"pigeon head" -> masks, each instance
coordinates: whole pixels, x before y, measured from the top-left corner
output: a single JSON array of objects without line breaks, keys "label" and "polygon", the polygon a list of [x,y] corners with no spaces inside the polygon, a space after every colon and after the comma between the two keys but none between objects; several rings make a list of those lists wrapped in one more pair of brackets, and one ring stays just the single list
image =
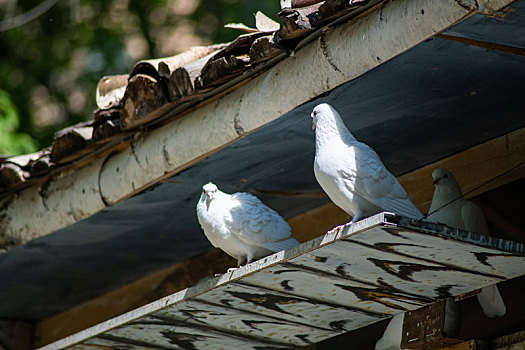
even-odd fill
[{"label": "pigeon head", "polygon": [[433,183],[436,189],[440,189],[454,192],[455,193],[461,195],[461,190],[454,176],[450,171],[446,169],[438,168],[432,172]]},{"label": "pigeon head", "polygon": [[313,110],[311,114],[312,122],[312,130],[315,130],[317,123],[321,120],[325,121],[328,118],[335,112],[338,113],[328,104],[324,103],[316,106]]},{"label": "pigeon head", "polygon": [[210,200],[212,199],[214,195],[218,190],[217,186],[211,182],[210,182],[202,186],[203,192],[206,196],[208,200]]},{"label": "pigeon head", "polygon": [[334,108],[327,103],[322,103],[316,106],[312,112],[311,116],[312,118],[312,129],[314,129],[316,135],[332,135],[337,134],[344,138],[348,138],[353,139],[354,137],[350,133],[346,127],[341,117]]}]

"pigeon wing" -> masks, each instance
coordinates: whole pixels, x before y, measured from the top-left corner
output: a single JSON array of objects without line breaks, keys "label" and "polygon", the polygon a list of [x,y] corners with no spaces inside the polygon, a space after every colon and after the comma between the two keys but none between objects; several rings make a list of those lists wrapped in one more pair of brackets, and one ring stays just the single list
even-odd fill
[{"label": "pigeon wing", "polygon": [[465,205],[461,209],[461,216],[466,230],[472,232],[488,235],[490,234],[489,228],[483,213],[479,207],[474,203],[470,201],[466,201]]},{"label": "pigeon wing", "polygon": [[284,219],[276,212],[262,203],[257,197],[247,193],[234,193],[231,198],[232,207],[230,209],[231,218],[225,222],[232,233],[247,244],[261,246],[273,251],[278,251],[287,249],[299,243],[291,236],[291,229]]},{"label": "pigeon wing", "polygon": [[[359,143],[353,147],[355,156],[355,165],[346,167],[340,173],[348,189],[362,197],[381,209],[409,217],[418,218],[422,216],[421,212],[418,210],[410,200],[406,192],[393,175],[388,170],[384,165],[375,151],[365,144]],[[348,171],[349,168],[353,170]]]},{"label": "pigeon wing", "polygon": [[[478,301],[485,315],[489,317],[500,317],[506,314],[506,306],[500,293],[496,285],[490,285],[482,288],[481,293],[477,294]],[[466,204],[461,207],[461,216],[466,230],[472,232],[478,233],[486,235],[491,235],[484,215],[481,209],[473,202],[465,200]]]}]

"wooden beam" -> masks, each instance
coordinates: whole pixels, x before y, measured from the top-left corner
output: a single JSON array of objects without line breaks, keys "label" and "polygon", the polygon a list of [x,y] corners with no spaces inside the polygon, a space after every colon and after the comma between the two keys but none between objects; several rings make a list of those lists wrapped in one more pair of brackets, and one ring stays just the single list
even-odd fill
[{"label": "wooden beam", "polygon": [[[416,206],[424,213],[428,212],[434,191],[431,174],[437,168],[447,168],[453,172],[466,197],[473,197],[521,178],[525,178],[525,163],[510,172],[500,176],[508,170],[525,161],[525,127],[507,134],[415,170],[400,176],[398,180],[403,186]],[[320,235],[329,229],[347,221],[348,216],[332,202],[292,218],[288,220],[295,238],[301,242],[314,238],[316,234]]]},{"label": "wooden beam", "polygon": [[[185,114],[157,129],[137,134],[129,147],[120,152],[114,152],[90,163],[81,169],[52,177],[43,187],[36,185],[23,190],[0,203],[0,233],[0,240],[23,243],[29,240],[52,232],[86,218],[110,205],[115,204],[185,169],[206,155],[212,154],[315,97],[361,75],[475,13],[478,9],[476,0],[415,0],[392,0],[364,16],[350,22],[324,28],[321,35],[284,60],[239,88],[211,103],[194,110],[187,110]],[[78,196],[79,191],[84,191],[86,195]],[[171,115],[169,109],[165,115]],[[294,93],[289,93],[292,86]]]},{"label": "wooden beam", "polygon": [[[429,305],[413,311],[406,312],[404,316],[403,323],[401,346],[402,349],[451,349],[457,344],[462,342],[458,339],[448,338],[445,332],[446,317],[445,306],[445,300],[443,299]],[[464,348],[458,348],[458,350]]]}]

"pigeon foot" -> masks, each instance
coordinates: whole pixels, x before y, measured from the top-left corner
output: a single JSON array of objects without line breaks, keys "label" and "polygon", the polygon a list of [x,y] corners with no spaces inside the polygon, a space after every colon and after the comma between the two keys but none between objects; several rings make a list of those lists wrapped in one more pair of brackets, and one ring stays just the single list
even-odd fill
[{"label": "pigeon foot", "polygon": [[326,233],[334,233],[343,228],[344,228],[345,225],[343,224],[344,225],[339,225],[334,228],[331,230]]}]

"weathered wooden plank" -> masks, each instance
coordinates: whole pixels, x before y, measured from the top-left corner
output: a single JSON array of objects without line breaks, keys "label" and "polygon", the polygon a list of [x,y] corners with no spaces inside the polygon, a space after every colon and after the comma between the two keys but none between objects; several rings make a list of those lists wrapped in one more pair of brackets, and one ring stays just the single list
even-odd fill
[{"label": "weathered wooden plank", "polygon": [[[368,282],[378,287],[382,285],[386,290],[404,295],[422,296],[434,299],[447,296],[443,294],[447,291],[446,286],[453,285],[454,294],[461,294],[472,290],[471,285],[486,282],[488,278],[477,274],[456,270],[452,267],[436,262],[398,255],[349,241],[341,241],[290,260],[294,265],[303,266],[346,278]],[[498,282],[497,278],[490,281]]]},{"label": "weathered wooden plank", "polygon": [[390,216],[387,217],[388,222],[394,223],[400,229],[407,229],[410,231],[414,231],[445,239],[453,239],[464,243],[477,245],[485,248],[501,250],[511,253],[515,253],[522,256],[525,255],[525,244],[520,242],[497,238],[473,232],[464,231],[456,228],[452,228],[439,223],[425,220],[416,220],[394,215]]},{"label": "weathered wooden plank", "polygon": [[[383,228],[375,230],[370,230],[366,236],[357,235],[349,238],[350,241],[360,242],[387,251],[395,252],[409,257],[431,259],[458,268],[463,268],[485,274],[503,278],[511,278],[521,275],[525,269],[525,259],[521,256],[513,253],[499,252],[486,248],[467,244],[445,237],[439,237],[401,229]],[[493,278],[487,278],[487,282]]]},{"label": "weathered wooden plank", "polygon": [[262,339],[267,338],[270,340],[288,343],[300,346],[305,346],[317,342],[333,335],[334,331],[313,327],[300,323],[294,323],[285,318],[272,318],[265,314],[259,314],[235,309],[227,305],[219,305],[202,301],[196,298],[183,303],[163,310],[152,315],[170,318],[192,324],[205,324],[219,329],[223,329],[234,332],[238,332],[249,335],[254,335]]},{"label": "weathered wooden plank", "polygon": [[82,343],[71,346],[66,349],[71,350],[143,350],[147,349],[164,350],[164,348],[156,347],[152,345],[139,342],[124,342],[120,341],[115,338],[101,337],[96,337],[88,340]]},{"label": "weathered wooden plank", "polygon": [[[197,285],[144,306],[47,346],[46,350],[61,348],[94,336],[138,344],[150,344],[165,349],[193,346],[198,348],[247,346],[249,349],[264,343],[279,348],[298,345],[298,339],[306,343],[320,340],[376,322],[390,315],[433,303],[435,299],[477,289],[491,283],[524,273],[525,256],[513,252],[514,246],[501,240],[494,245],[504,250],[496,250],[472,244],[467,236],[458,235],[456,239],[451,238],[447,226],[431,224],[411,228],[399,227],[397,223],[406,223],[402,217],[387,213],[381,213],[285,251],[279,252],[230,273],[202,281]],[[440,286],[428,297],[416,289],[415,285],[395,285],[395,278],[416,284]],[[373,267],[385,275],[368,281],[366,276]],[[322,264],[333,264],[329,269],[313,265],[311,261]],[[464,265],[471,252],[478,258]],[[492,260],[502,256],[513,261],[511,266],[507,260]],[[393,255],[398,260],[387,260]],[[305,262],[299,256],[309,257]],[[303,327],[304,332],[294,334]]]},{"label": "weathered wooden plank", "polygon": [[262,349],[266,348],[281,349],[291,349],[292,345],[261,340],[255,337],[243,336],[232,333],[220,332],[209,327],[185,324],[181,322],[165,320],[153,317],[145,317],[138,321],[111,330],[105,333],[112,336],[133,341],[139,341],[163,347],[167,349],[237,349]]},{"label": "weathered wooden plank", "polygon": [[422,306],[430,301],[429,299],[410,296],[399,290],[394,290],[386,286],[372,284],[340,277],[336,274],[332,275],[325,274],[320,271],[311,271],[301,270],[299,266],[278,265],[242,278],[244,283],[248,283],[254,286],[263,286],[275,290],[307,298],[311,298],[353,308],[359,311],[374,313],[379,315],[392,314],[400,311],[411,310]]},{"label": "weathered wooden plank", "polygon": [[[198,299],[217,303],[237,309],[264,314],[275,318],[286,319],[298,323],[317,327],[325,331],[330,330],[334,332],[340,332],[357,328],[378,321],[387,316],[350,308],[342,305],[319,300],[311,297],[303,297],[253,286],[230,283],[223,287],[208,292],[198,297]],[[325,333],[324,332],[314,333],[315,337]]]}]

